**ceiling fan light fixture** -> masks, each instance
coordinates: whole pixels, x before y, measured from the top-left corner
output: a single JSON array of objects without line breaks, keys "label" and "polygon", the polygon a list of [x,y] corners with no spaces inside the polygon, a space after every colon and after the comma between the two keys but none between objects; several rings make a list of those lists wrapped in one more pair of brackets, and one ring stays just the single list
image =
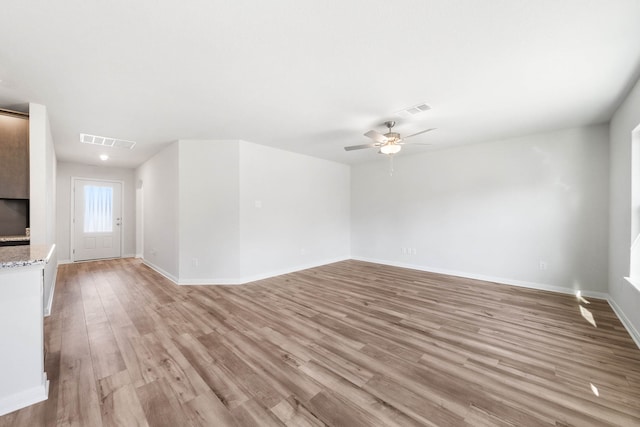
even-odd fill
[{"label": "ceiling fan light fixture", "polygon": [[[389,155],[393,155],[398,153],[402,150],[402,145],[407,143],[407,139],[435,130],[435,128],[426,129],[410,135],[402,137],[399,132],[392,132],[392,128],[396,125],[395,121],[387,121],[384,123],[387,128],[388,132],[384,134],[374,130],[370,130],[363,135],[373,140],[373,142],[368,144],[363,144],[344,147],[345,151],[359,150],[369,148],[378,148],[378,153]],[[428,109],[428,106],[423,107]]]},{"label": "ceiling fan light fixture", "polygon": [[395,154],[401,151],[402,147],[401,145],[395,144],[385,144],[380,147],[380,152],[384,154],[390,155]]}]

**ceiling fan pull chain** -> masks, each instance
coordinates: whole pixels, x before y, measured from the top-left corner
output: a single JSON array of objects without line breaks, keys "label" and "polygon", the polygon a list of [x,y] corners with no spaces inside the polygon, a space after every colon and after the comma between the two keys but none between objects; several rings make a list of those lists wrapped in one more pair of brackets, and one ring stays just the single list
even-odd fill
[{"label": "ceiling fan pull chain", "polygon": [[393,164],[393,155],[389,155],[390,162],[389,175],[392,176],[393,176],[394,169]]}]

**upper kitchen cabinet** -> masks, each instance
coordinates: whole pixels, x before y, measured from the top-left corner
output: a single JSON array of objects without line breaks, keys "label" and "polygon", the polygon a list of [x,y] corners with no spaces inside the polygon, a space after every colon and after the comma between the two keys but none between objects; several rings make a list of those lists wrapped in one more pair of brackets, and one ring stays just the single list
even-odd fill
[{"label": "upper kitchen cabinet", "polygon": [[29,199],[29,179],[30,169],[29,146],[29,115],[4,110],[0,110],[0,199]]}]

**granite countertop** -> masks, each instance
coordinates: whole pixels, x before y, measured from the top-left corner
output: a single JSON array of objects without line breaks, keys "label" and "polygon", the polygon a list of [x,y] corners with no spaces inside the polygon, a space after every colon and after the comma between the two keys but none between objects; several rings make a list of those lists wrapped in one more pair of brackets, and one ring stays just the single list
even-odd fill
[{"label": "granite countertop", "polygon": [[30,240],[30,236],[22,235],[15,235],[11,236],[0,236],[0,242],[11,242],[28,241]]},{"label": "granite countertop", "polygon": [[0,247],[0,269],[22,267],[42,264],[43,265],[48,262],[53,248],[48,245],[25,245],[21,246],[14,246]]}]

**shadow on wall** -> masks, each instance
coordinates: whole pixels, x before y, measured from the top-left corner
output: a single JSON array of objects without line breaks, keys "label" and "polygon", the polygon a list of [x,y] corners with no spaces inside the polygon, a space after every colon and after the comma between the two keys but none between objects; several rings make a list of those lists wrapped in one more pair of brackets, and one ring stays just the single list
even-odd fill
[{"label": "shadow on wall", "polygon": [[29,226],[29,199],[0,199],[0,236],[26,235],[26,230]]}]

